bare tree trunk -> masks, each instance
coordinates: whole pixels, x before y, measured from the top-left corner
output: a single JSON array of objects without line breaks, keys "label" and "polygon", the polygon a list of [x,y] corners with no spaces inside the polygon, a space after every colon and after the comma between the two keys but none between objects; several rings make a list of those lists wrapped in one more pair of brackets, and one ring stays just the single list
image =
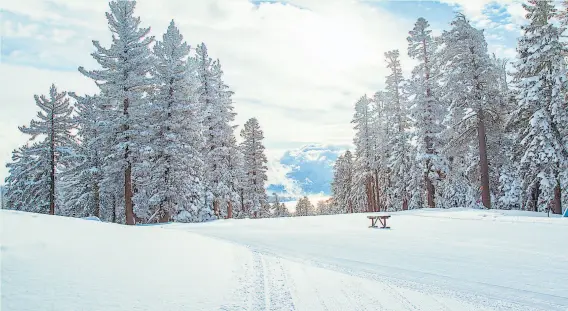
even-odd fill
[{"label": "bare tree trunk", "polygon": [[561,190],[559,181],[557,181],[557,184],[554,190],[554,194],[553,213],[556,214],[562,214],[561,194]]},{"label": "bare tree trunk", "polygon": [[478,133],[479,149],[480,165],[481,181],[482,193],[481,191],[482,198],[482,202],[485,208],[491,209],[491,203],[489,183],[489,169],[487,153],[487,149],[486,132],[484,120],[484,112],[482,108],[478,112]]}]

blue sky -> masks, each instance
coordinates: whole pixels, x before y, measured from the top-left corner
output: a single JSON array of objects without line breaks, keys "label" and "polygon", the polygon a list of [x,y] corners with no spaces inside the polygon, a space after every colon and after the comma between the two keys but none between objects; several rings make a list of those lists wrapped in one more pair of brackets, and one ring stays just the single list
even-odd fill
[{"label": "blue sky", "polygon": [[[485,29],[490,49],[502,57],[513,57],[523,12],[517,0],[476,0],[404,1],[296,0],[274,1],[221,0],[139,0],[136,13],[141,16],[143,25],[152,27],[152,34],[159,38],[171,19],[175,19],[191,46],[205,41],[213,57],[220,58],[227,82],[235,93],[234,100],[237,113],[237,124],[242,124],[250,117],[257,117],[265,132],[267,152],[272,162],[269,182],[275,184],[286,180],[289,172],[279,166],[279,159],[289,150],[316,143],[328,145],[350,145],[353,133],[350,122],[354,102],[365,93],[370,95],[383,87],[386,70],[382,56],[387,50],[400,49],[403,53],[402,65],[407,73],[411,70],[411,64],[405,56],[407,34],[419,16],[428,19],[436,33],[448,28],[456,11],[464,12],[476,26]],[[91,40],[100,40],[103,45],[109,44],[110,39],[104,14],[108,7],[106,0],[79,1],[63,0],[13,0],[3,2],[1,25],[1,58],[0,93],[2,97],[0,109],[0,162],[9,161],[12,150],[26,141],[16,127],[28,123],[36,114],[32,95],[46,93],[52,82],[64,90],[91,93],[97,90],[94,84],[77,73],[77,67],[97,68],[90,55],[93,50]],[[0,179],[8,173],[1,165]]]}]

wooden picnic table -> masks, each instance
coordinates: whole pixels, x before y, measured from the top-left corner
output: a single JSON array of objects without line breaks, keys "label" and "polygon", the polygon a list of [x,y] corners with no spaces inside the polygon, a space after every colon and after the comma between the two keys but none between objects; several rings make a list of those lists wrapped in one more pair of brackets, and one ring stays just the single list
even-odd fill
[{"label": "wooden picnic table", "polygon": [[[387,219],[391,217],[390,215],[375,215],[371,216],[367,216],[368,219],[371,219],[371,226],[368,228],[375,228],[386,229],[390,229],[390,227],[387,227]],[[382,227],[378,227],[377,225],[377,221],[380,222],[381,226]]]}]

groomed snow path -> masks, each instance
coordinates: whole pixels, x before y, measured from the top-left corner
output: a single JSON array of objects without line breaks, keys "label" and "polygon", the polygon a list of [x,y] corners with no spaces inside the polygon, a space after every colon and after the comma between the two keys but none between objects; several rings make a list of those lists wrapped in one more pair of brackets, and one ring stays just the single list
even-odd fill
[{"label": "groomed snow path", "polygon": [[254,220],[224,220],[201,224],[176,224],[130,227],[85,220],[2,211],[1,253],[1,310],[308,310],[550,310],[568,310],[568,219],[535,217],[534,213],[464,210],[422,210],[394,214],[389,223],[391,230],[370,229],[366,214]]}]

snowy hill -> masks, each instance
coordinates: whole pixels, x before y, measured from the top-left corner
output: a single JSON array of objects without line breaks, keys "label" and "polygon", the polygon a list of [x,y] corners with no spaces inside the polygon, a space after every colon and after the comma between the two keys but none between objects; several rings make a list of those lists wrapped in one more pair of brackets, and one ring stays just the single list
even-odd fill
[{"label": "snowy hill", "polygon": [[465,210],[425,210],[394,213],[389,222],[391,230],[368,229],[368,220],[364,214],[256,220],[225,220],[206,223],[129,227],[93,221],[8,211],[0,212],[2,229],[1,254],[2,264],[0,309],[8,311],[46,310],[309,310],[566,310],[568,305],[568,250],[564,242],[568,234],[568,219],[537,217],[543,214],[500,211]]}]

